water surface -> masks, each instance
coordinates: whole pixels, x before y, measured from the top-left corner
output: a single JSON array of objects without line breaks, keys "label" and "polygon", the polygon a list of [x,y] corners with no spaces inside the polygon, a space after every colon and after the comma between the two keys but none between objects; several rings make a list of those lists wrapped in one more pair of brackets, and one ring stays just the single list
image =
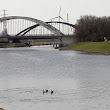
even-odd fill
[{"label": "water surface", "polygon": [[[4,109],[7,110],[99,110],[109,110],[110,108],[110,56],[98,55],[83,54],[79,52],[71,51],[62,51],[56,50],[49,46],[40,46],[38,47],[34,47],[14,48],[0,49],[0,107],[6,108]],[[43,95],[43,89],[48,89],[49,91],[48,93]],[[54,94],[52,95],[50,94],[50,90],[54,90]]]}]

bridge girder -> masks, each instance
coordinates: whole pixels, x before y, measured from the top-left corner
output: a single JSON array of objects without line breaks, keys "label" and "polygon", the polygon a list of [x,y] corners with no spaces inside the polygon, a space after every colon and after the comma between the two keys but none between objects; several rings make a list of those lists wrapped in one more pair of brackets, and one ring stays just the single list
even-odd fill
[{"label": "bridge girder", "polygon": [[15,16],[6,16],[8,17],[4,17],[0,18],[0,22],[3,22],[8,20],[17,19],[22,19],[31,21],[40,25],[46,28],[52,32],[57,36],[64,36],[64,34],[60,31],[54,27],[48,24],[47,23],[37,19],[29,17]]},{"label": "bridge girder", "polygon": [[[37,24],[36,24],[34,25],[29,27],[23,30],[16,35],[16,36],[20,35],[20,34],[24,35],[30,31],[31,30],[41,25]],[[75,25],[65,22],[53,21],[51,22],[46,22],[47,24],[52,23],[59,23],[67,25],[73,27],[71,28],[75,28]],[[22,33],[23,33],[24,34],[22,34]]]},{"label": "bridge girder", "polygon": [[59,23],[67,25],[72,27],[75,28],[75,25],[74,25],[70,23],[65,22],[53,21],[49,21],[51,22],[46,22],[47,24],[50,23]]}]

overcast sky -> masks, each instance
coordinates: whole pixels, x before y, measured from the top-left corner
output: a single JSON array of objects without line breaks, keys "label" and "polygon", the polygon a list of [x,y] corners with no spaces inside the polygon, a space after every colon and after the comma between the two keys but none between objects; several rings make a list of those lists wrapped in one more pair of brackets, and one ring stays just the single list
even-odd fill
[{"label": "overcast sky", "polygon": [[[42,20],[43,21],[48,21],[52,18],[55,17],[57,17],[61,6],[61,17],[67,20],[67,12],[69,16],[69,22],[75,24],[77,19],[79,19],[81,15],[88,15],[105,16],[109,16],[110,14],[110,0],[0,0],[0,10],[1,10],[5,9],[9,11],[7,11],[8,16],[16,15],[17,16],[24,16],[31,17]],[[2,13],[4,12],[0,11],[0,15],[4,14]]]}]

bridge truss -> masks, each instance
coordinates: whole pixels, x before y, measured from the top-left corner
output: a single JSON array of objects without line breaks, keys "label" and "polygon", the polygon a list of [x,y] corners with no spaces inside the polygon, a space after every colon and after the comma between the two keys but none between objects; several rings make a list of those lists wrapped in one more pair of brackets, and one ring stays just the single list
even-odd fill
[{"label": "bridge truss", "polygon": [[[44,22],[40,20],[28,17],[14,16],[8,16],[10,17],[6,17],[0,18],[0,37],[5,36],[16,36],[14,37],[19,36],[57,36],[72,35],[74,34],[74,27],[76,27],[72,24],[65,22],[52,21],[50,22]],[[4,31],[4,21],[6,24],[6,28]],[[59,27],[60,25],[60,29]]]}]

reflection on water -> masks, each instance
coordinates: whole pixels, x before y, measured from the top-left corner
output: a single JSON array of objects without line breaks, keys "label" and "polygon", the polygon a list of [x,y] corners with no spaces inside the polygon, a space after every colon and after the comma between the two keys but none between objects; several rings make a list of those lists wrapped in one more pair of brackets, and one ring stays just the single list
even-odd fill
[{"label": "reflection on water", "polygon": [[[6,108],[4,109],[7,110],[37,110],[35,109],[42,110],[98,110],[96,109],[103,110],[109,110],[110,108],[110,72],[109,66],[110,64],[110,56],[98,55],[81,54],[80,52],[70,51],[62,51],[56,50],[49,46],[41,46],[37,47],[33,47],[27,48],[28,47],[20,48],[16,48],[0,49],[0,107]],[[47,89],[50,91],[47,93],[43,94],[43,90]],[[52,96],[50,92],[51,90],[55,90]]]}]

